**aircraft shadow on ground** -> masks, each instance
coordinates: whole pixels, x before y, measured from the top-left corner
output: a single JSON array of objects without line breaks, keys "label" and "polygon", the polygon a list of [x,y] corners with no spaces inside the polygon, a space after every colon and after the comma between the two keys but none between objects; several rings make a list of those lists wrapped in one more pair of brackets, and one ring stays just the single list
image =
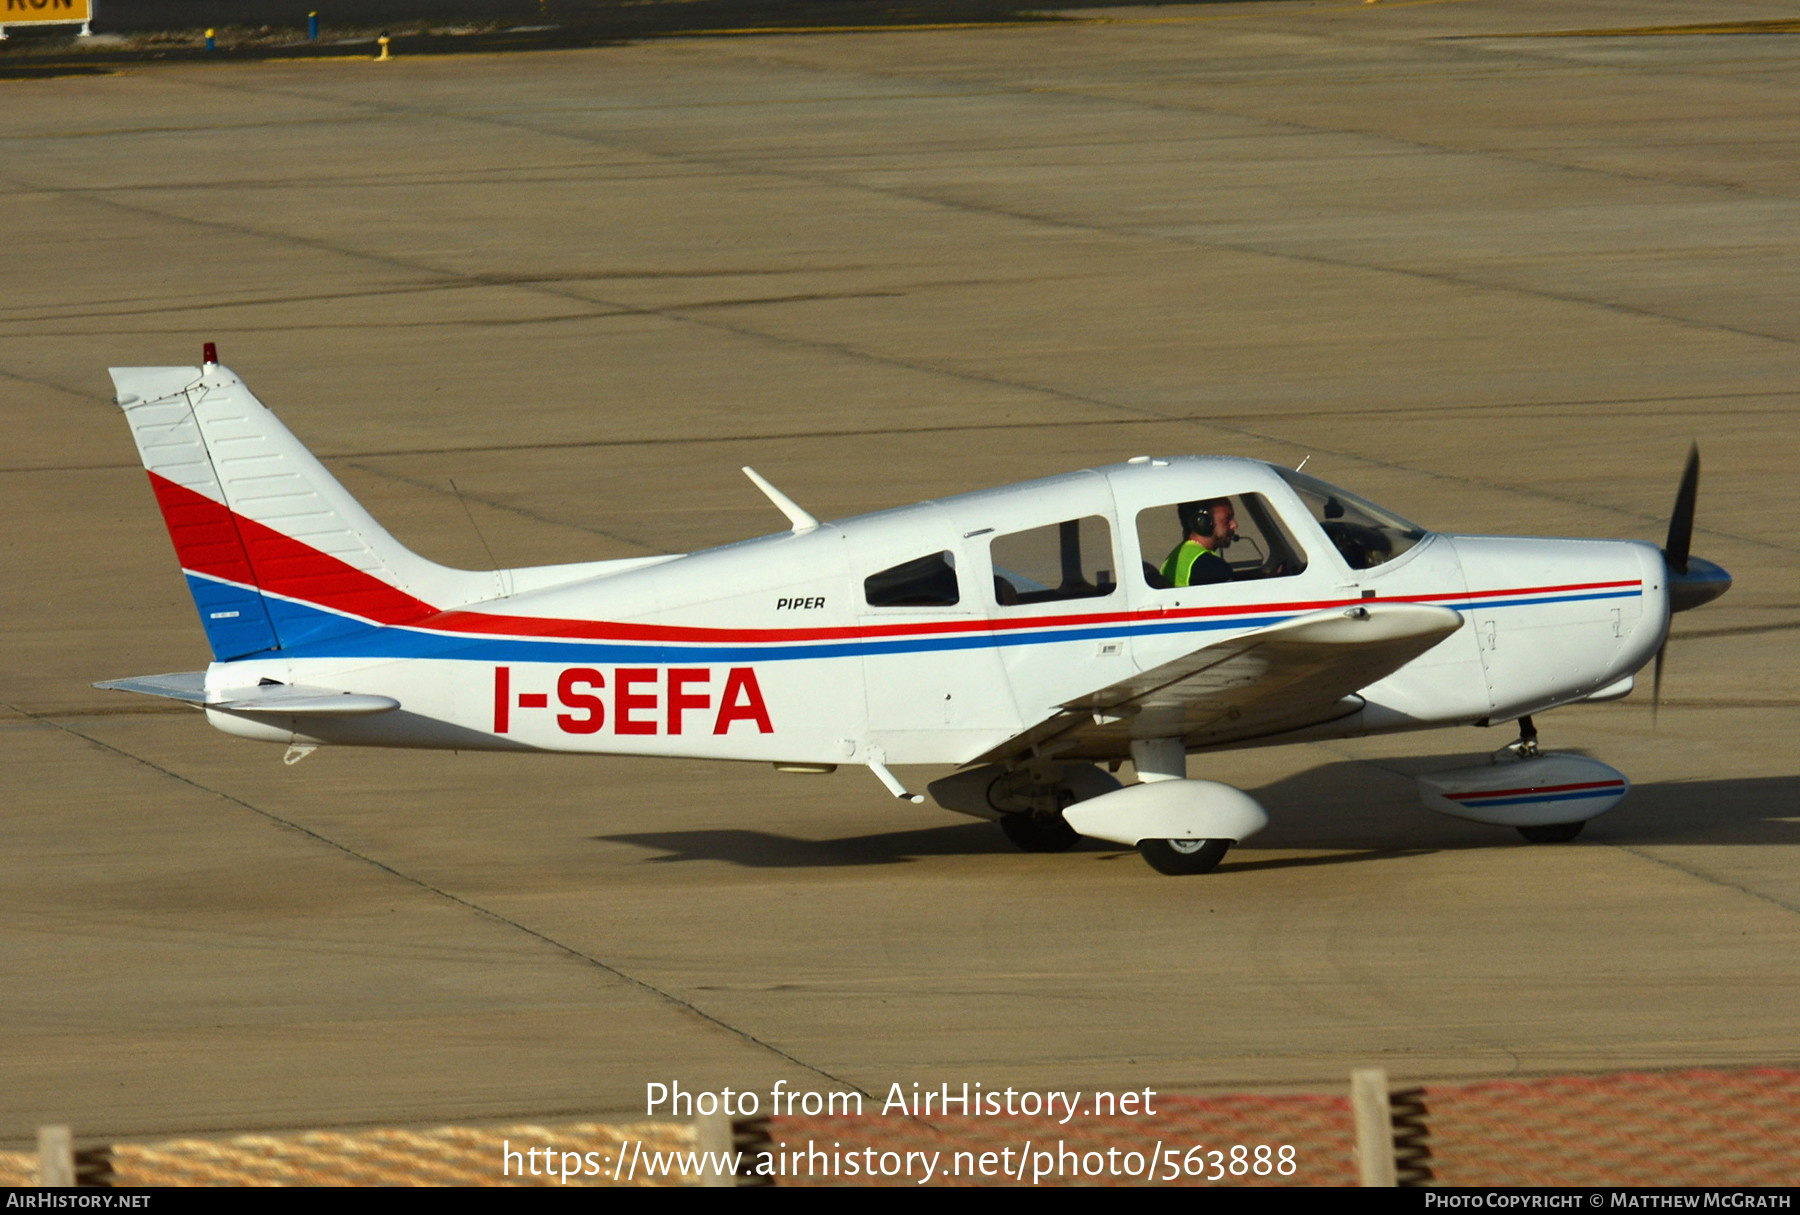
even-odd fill
[{"label": "aircraft shadow on ground", "polygon": [[[1218,874],[1390,860],[1447,850],[1559,846],[1526,844],[1513,830],[1451,819],[1421,807],[1409,777],[1354,761],[1324,765],[1250,792],[1270,811],[1270,827],[1228,855]],[[1665,782],[1636,786],[1620,807],[1592,823],[1580,840],[1625,845],[1759,845],[1800,843],[1800,775],[1776,777]],[[644,862],[720,861],[748,868],[808,868],[904,864],[935,857],[1017,853],[993,823],[966,821],[831,839],[810,839],[739,828],[619,834],[593,838],[660,852]],[[1134,854],[1106,841],[1085,840],[1065,856],[1105,862]],[[1477,763],[1481,757],[1449,757],[1394,764],[1421,771]],[[1299,857],[1265,855],[1280,850],[1321,850],[1324,854]]]}]

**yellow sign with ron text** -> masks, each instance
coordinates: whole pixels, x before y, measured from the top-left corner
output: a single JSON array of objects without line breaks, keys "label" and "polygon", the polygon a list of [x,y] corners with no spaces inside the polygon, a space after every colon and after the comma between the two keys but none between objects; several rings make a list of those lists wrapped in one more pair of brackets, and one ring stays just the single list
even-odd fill
[{"label": "yellow sign with ron text", "polygon": [[92,0],[0,0],[0,26],[23,25],[37,23],[88,23],[92,17]]}]

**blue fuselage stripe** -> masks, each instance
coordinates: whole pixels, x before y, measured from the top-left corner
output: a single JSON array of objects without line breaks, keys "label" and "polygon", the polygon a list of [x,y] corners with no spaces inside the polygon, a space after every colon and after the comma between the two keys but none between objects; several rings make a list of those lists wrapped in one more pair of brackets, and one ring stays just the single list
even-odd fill
[{"label": "blue fuselage stripe", "polygon": [[[432,659],[481,662],[642,664],[651,665],[768,662],[912,654],[1251,629],[1282,623],[1306,612],[1265,613],[1173,620],[1148,616],[1136,621],[1087,626],[1056,626],[1049,629],[920,635],[902,637],[754,644],[668,644],[499,636],[469,636],[400,626],[370,627],[284,648],[280,653],[290,658],[355,659]],[[1439,604],[1464,613],[1488,608],[1636,597],[1639,590],[1573,596]],[[350,620],[337,614],[290,602],[282,604],[283,616],[297,632],[305,628],[299,618],[309,611],[328,618],[339,629]]]},{"label": "blue fuselage stripe", "polygon": [[1468,798],[1461,800],[1458,804],[1464,806],[1486,808],[1490,807],[1586,799],[1621,795],[1624,791],[1620,785],[1606,788],[1551,794],[1530,795],[1500,799],[1484,799]]},{"label": "blue fuselage stripe", "polygon": [[1554,603],[1567,603],[1624,598],[1636,598],[1642,595],[1641,589],[1615,592],[1598,592],[1584,595],[1563,597],[1555,596],[1484,601],[1473,603],[1445,603],[1435,605],[1447,607],[1464,613],[1499,607],[1531,606]]},{"label": "blue fuselage stripe", "polygon": [[460,661],[633,664],[657,665],[762,662],[889,655],[1037,645],[1157,634],[1257,628],[1293,618],[1291,614],[1211,620],[1173,625],[1127,625],[1064,629],[1053,632],[959,634],[904,638],[756,645],[709,645],[693,646],[454,636],[398,627],[381,628],[315,645],[296,647],[283,653],[296,658],[431,658]]}]

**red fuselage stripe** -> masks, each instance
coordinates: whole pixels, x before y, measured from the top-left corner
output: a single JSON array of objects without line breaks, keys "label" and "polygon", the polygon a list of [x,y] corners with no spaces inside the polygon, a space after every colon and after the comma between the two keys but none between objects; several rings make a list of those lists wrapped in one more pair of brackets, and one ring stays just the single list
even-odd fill
[{"label": "red fuselage stripe", "polygon": [[[1369,601],[1359,599],[1332,599],[1103,613],[805,628],[723,628],[518,616],[458,609],[440,610],[344,562],[233,511],[221,503],[151,472],[149,476],[184,569],[374,621],[439,632],[503,636],[651,642],[734,643],[821,641],[994,632],[1307,612]],[[1615,581],[1387,597],[1381,602],[1456,603],[1495,597],[1641,588],[1640,580]]]},{"label": "red fuselage stripe", "polygon": [[1445,794],[1451,800],[1485,799],[1497,797],[1556,793],[1598,788],[1617,787],[1624,785],[1624,780],[1608,780],[1549,786],[1537,786],[1498,790]]}]

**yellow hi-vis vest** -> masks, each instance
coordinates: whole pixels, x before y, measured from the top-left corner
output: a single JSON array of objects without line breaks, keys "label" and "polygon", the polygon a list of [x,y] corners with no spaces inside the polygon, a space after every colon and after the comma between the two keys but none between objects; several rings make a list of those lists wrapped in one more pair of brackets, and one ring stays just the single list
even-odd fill
[{"label": "yellow hi-vis vest", "polygon": [[1185,540],[1170,553],[1161,569],[1161,574],[1171,587],[1186,587],[1191,585],[1192,566],[1203,556],[1218,556],[1210,548],[1190,540]]}]

